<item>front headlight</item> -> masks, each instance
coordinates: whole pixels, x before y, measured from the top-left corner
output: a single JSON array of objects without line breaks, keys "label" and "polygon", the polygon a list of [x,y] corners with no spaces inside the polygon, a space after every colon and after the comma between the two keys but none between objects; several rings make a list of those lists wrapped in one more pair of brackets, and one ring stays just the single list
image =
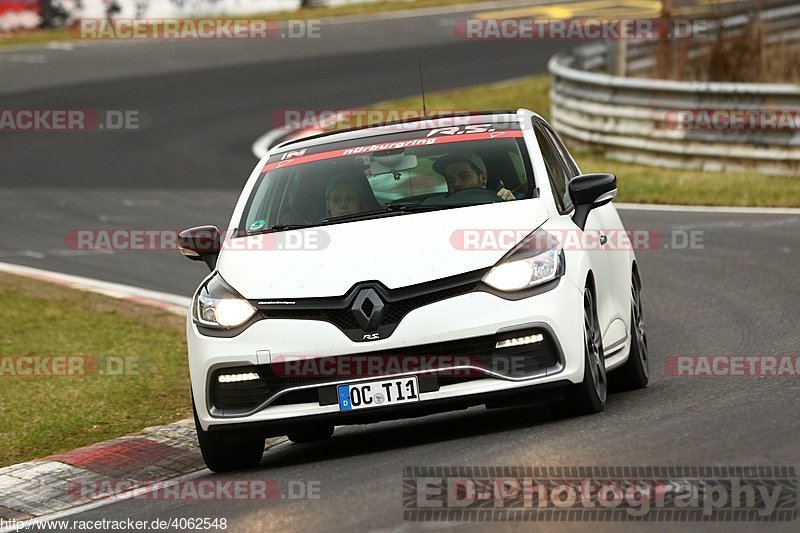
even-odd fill
[{"label": "front headlight", "polygon": [[541,230],[536,230],[526,237],[493,267],[483,278],[483,282],[498,290],[505,291],[513,291],[525,289],[551,281],[563,273],[564,269],[562,246],[560,241],[556,237]]},{"label": "front headlight", "polygon": [[193,303],[193,316],[195,323],[207,327],[221,329],[228,329],[240,326],[249,320],[257,312],[256,308],[234,290],[219,274],[215,274],[198,290]]}]

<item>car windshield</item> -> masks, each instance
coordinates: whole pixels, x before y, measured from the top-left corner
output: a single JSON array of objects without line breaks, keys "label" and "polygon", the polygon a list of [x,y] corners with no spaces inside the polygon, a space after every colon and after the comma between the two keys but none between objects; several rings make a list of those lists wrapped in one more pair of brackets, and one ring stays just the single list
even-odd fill
[{"label": "car windshield", "polygon": [[249,199],[239,228],[248,234],[442,209],[530,198],[534,189],[533,179],[525,152],[521,133],[516,123],[476,124],[404,132],[326,144],[303,149],[288,150],[271,155]]}]

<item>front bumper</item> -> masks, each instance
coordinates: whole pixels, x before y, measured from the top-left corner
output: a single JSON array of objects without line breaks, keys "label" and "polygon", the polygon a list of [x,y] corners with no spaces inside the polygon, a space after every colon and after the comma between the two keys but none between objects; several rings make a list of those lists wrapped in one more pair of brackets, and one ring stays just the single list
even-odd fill
[{"label": "front bumper", "polygon": [[[432,409],[438,411],[485,403],[498,393],[523,393],[533,387],[561,385],[579,382],[583,377],[583,344],[582,291],[563,276],[553,289],[524,299],[509,300],[484,292],[473,292],[424,306],[409,312],[389,338],[371,342],[353,342],[332,324],[320,321],[271,319],[257,322],[235,337],[227,338],[202,336],[190,319],[187,326],[191,381],[199,422],[204,429],[238,429],[252,425],[270,433],[280,434],[285,428],[312,423],[329,423],[335,425],[387,419],[398,413],[408,416],[423,415]],[[301,381],[287,393],[268,394],[255,404],[217,406],[220,394],[209,385],[218,372],[227,368],[250,369],[260,372],[287,361],[309,358],[332,358],[380,353],[397,353],[478,338],[486,339],[503,332],[520,329],[540,328],[550,334],[556,352],[553,364],[520,373],[492,372],[478,364],[469,365],[469,379],[437,378],[434,386],[423,387],[422,380],[437,375],[436,369],[414,372],[420,379],[420,401],[411,405],[389,406],[342,414],[335,402],[326,402],[325,397],[335,385],[370,379],[381,379],[403,373],[394,373],[365,376],[333,376],[321,382],[305,383]],[[306,394],[295,394],[302,389]]]},{"label": "front bumper", "polygon": [[406,404],[356,411],[343,414],[338,412],[260,421],[233,421],[223,424],[216,422],[209,425],[206,430],[212,432],[236,432],[239,439],[246,440],[251,436],[270,437],[286,435],[294,430],[307,428],[311,426],[368,424],[384,421],[424,416],[445,412],[466,409],[473,406],[486,404],[495,407],[525,405],[560,400],[564,398],[563,390],[570,386],[571,382],[567,380],[558,380],[540,384],[481,393],[431,399],[413,404]]}]

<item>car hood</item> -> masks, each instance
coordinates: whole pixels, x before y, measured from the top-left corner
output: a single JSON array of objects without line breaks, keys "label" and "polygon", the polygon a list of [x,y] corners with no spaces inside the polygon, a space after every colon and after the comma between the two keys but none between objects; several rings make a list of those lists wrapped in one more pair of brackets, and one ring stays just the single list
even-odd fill
[{"label": "car hood", "polygon": [[516,243],[547,220],[548,211],[540,198],[419,213],[400,214],[379,218],[232,239],[228,241],[220,255],[217,267],[223,278],[247,299],[328,297],[344,295],[354,284],[365,281],[378,281],[390,289],[426,282],[492,266]]}]

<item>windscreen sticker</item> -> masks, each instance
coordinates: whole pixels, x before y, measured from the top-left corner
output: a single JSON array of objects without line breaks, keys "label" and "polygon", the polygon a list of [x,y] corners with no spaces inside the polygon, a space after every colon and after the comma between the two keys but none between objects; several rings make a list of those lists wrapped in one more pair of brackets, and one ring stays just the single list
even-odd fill
[{"label": "windscreen sticker", "polygon": [[[432,129],[428,132],[427,137],[438,135],[468,135],[476,133],[493,132],[498,131],[492,127],[492,124],[488,123],[486,124],[478,124],[462,126],[451,126]],[[509,130],[501,130],[504,132]]]},{"label": "windscreen sticker", "polygon": [[387,143],[383,143],[346,149],[342,151],[342,155],[348,155],[375,152],[378,151],[402,149],[417,146],[436,144],[436,139],[413,139],[415,140],[400,141]]},{"label": "windscreen sticker", "polygon": [[304,156],[306,152],[306,149],[302,149],[300,150],[294,151],[290,151],[286,152],[282,155],[281,160],[291,159],[291,158]]},{"label": "windscreen sticker", "polygon": [[249,227],[249,231],[256,231],[262,228],[267,224],[266,220],[260,219],[251,223]]},{"label": "windscreen sticker", "polygon": [[275,169],[284,168],[300,164],[360,154],[366,154],[372,152],[437,144],[444,144],[456,142],[464,142],[500,138],[514,138],[524,136],[521,130],[486,131],[477,133],[470,133],[462,129],[457,131],[452,130],[439,133],[445,135],[452,135],[452,137],[431,137],[401,141],[372,144],[306,155],[296,155],[290,158],[286,158],[282,155],[282,160],[265,164],[261,171],[262,174]]}]

